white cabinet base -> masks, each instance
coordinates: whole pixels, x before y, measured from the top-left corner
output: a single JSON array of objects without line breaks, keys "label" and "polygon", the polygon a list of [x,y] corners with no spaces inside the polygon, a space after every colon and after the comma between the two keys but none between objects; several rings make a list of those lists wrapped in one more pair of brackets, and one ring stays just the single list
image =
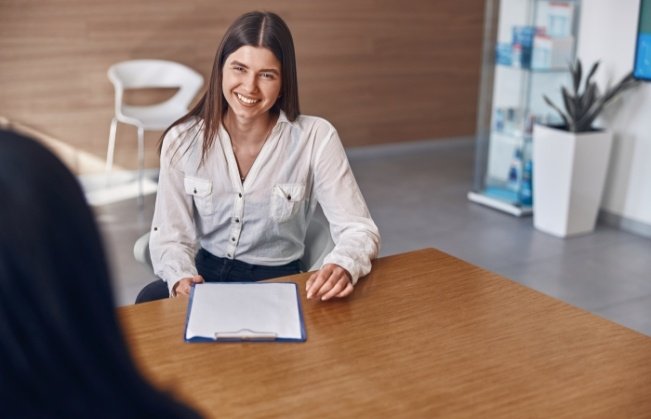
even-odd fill
[{"label": "white cabinet base", "polygon": [[508,203],[502,200],[491,197],[481,193],[471,191],[467,193],[467,198],[472,202],[478,203],[519,217],[524,216],[531,215],[532,212],[532,208],[527,206],[520,206]]}]

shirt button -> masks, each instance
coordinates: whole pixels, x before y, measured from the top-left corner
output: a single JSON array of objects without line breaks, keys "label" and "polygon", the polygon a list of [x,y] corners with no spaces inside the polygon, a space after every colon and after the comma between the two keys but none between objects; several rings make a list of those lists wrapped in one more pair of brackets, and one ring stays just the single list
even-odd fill
[{"label": "shirt button", "polygon": [[287,199],[290,200],[291,200],[291,195],[287,195]]},{"label": "shirt button", "polygon": [[228,258],[231,258],[232,256],[229,252],[227,255]]},{"label": "shirt button", "polygon": [[197,194],[197,190],[196,187],[193,191],[194,194]]},{"label": "shirt button", "polygon": [[239,218],[235,218],[235,222],[238,223],[239,223],[240,219],[239,221]]},{"label": "shirt button", "polygon": [[240,193],[238,194],[239,198],[242,198],[242,194]]},{"label": "shirt button", "polygon": [[237,238],[233,237],[230,239],[234,242],[237,240],[235,239]]},{"label": "shirt button", "polygon": [[156,231],[159,229],[156,227],[154,227],[153,230]]}]

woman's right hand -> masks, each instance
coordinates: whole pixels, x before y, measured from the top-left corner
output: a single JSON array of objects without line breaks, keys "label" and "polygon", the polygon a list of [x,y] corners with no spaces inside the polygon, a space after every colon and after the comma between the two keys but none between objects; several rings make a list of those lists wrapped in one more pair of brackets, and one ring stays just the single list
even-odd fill
[{"label": "woman's right hand", "polygon": [[189,296],[191,288],[194,284],[202,283],[205,281],[201,275],[197,275],[195,276],[183,278],[176,283],[173,288],[173,295],[178,296],[182,295]]}]

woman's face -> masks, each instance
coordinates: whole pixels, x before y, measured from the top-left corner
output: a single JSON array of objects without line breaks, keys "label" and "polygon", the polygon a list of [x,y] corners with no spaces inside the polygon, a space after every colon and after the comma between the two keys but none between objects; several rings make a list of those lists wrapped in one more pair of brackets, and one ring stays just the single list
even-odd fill
[{"label": "woman's face", "polygon": [[223,70],[222,90],[229,107],[228,111],[233,113],[238,119],[254,120],[261,116],[265,116],[275,103],[281,91],[281,64],[270,50],[264,47],[242,46],[227,57]]}]

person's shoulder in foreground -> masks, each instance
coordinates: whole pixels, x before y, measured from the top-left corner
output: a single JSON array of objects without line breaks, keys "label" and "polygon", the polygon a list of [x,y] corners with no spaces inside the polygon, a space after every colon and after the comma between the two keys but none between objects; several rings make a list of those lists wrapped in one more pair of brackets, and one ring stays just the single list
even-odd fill
[{"label": "person's shoulder in foreground", "polygon": [[198,414],[152,386],[142,377],[131,359],[117,321],[108,268],[100,236],[94,218],[76,178],[48,149],[33,140],[11,132],[0,130],[0,282],[0,400],[2,417],[32,418],[37,417],[60,418],[89,417],[97,418],[156,417],[197,418]]}]

